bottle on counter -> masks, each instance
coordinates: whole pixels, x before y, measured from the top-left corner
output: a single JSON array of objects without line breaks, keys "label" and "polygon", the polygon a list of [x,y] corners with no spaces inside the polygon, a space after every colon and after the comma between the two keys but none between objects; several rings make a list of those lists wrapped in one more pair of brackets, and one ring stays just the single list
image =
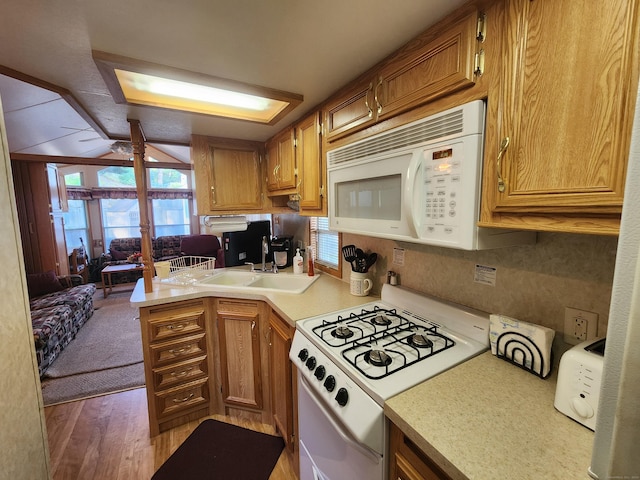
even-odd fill
[{"label": "bottle on counter", "polygon": [[313,252],[312,248],[313,247],[309,246],[307,247],[308,257],[308,270],[307,272],[308,276],[314,276]]},{"label": "bottle on counter", "polygon": [[304,270],[304,261],[299,248],[296,249],[296,254],[293,258],[293,270],[294,274],[302,274]]}]

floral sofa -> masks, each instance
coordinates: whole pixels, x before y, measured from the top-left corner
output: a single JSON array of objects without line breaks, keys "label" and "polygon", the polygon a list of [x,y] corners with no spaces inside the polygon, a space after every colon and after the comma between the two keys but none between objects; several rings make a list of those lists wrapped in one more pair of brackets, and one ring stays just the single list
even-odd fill
[{"label": "floral sofa", "polygon": [[[171,236],[160,236],[152,239],[152,256],[154,261],[165,261],[184,256],[193,256],[216,257],[215,265],[218,269],[224,267],[224,252],[220,245],[219,239],[214,235],[175,235]],[[91,277],[91,281],[100,281],[100,273],[103,268],[109,265],[116,265],[128,263],[128,258],[135,253],[141,252],[141,237],[129,237],[127,238],[113,239],[109,246],[109,252],[102,255],[96,262]],[[113,278],[118,283],[129,283],[134,282],[143,275],[141,271],[131,271]]]},{"label": "floral sofa", "polygon": [[78,275],[73,275],[65,277],[57,277],[53,271],[27,275],[27,283],[29,292],[31,317],[36,353],[40,377],[44,376],[47,370],[60,353],[75,337],[80,328],[90,319],[94,312],[93,297],[97,287],[93,284],[81,284],[83,278]]}]

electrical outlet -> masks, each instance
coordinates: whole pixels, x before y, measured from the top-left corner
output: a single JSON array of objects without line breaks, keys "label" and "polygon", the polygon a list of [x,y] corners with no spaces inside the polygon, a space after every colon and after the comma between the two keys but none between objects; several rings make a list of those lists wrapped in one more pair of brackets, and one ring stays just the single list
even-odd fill
[{"label": "electrical outlet", "polygon": [[565,310],[564,334],[563,336],[566,343],[574,345],[587,340],[590,340],[596,337],[597,333],[598,314],[596,313],[568,307]]}]

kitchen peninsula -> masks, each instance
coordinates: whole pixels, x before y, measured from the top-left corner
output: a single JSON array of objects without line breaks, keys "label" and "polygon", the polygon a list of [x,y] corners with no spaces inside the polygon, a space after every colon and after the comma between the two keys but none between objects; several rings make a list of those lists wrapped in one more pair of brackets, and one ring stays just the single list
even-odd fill
[{"label": "kitchen peninsula", "polygon": [[[427,456],[446,474],[453,478],[465,479],[508,478],[531,478],[586,479],[594,433],[554,410],[555,372],[548,380],[542,380],[492,356],[487,352],[392,398],[385,405],[385,415],[399,428],[401,436]],[[233,305],[257,302],[264,305],[293,328],[298,320],[312,316],[370,302],[375,298],[351,296],[347,283],[326,275],[322,276],[302,294],[296,295],[268,292],[235,291],[187,286],[173,286],[155,282],[153,292],[145,294],[141,280],[131,296],[131,305],[143,309],[163,307],[196,301],[229,301]],[[209,343],[219,339],[211,318],[216,314],[210,313]],[[230,408],[226,402],[212,398],[212,409]],[[218,380],[214,380],[210,388],[214,398]],[[211,364],[211,370],[221,368],[217,359]],[[210,371],[209,376],[221,375]],[[218,354],[212,350],[212,357]]]}]

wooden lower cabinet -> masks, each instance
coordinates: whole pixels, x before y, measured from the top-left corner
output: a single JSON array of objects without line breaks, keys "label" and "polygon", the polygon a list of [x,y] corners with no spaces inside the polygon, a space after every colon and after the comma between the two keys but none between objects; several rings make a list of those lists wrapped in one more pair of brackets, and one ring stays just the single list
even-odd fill
[{"label": "wooden lower cabinet", "polygon": [[187,422],[212,414],[222,414],[273,425],[284,439],[287,452],[293,460],[294,467],[298,472],[297,421],[297,401],[295,376],[288,356],[295,329],[262,301],[228,298],[203,298],[140,308],[140,317],[144,355],[150,431],[151,436]]},{"label": "wooden lower cabinet", "polygon": [[216,311],[222,387],[222,399],[225,406],[244,407],[261,410],[263,406],[263,402],[260,325],[260,303],[253,301],[219,299],[216,303]]},{"label": "wooden lower cabinet", "polygon": [[148,406],[150,434],[152,436],[193,419],[208,415],[210,411],[210,382],[211,358],[208,345],[210,324],[209,299],[197,299],[167,304],[140,308],[140,316]]},{"label": "wooden lower cabinet", "polygon": [[450,480],[450,477],[445,473],[425,454],[409,439],[402,432],[396,425],[390,422],[390,460],[389,465],[390,471],[389,480]]},{"label": "wooden lower cabinet", "polygon": [[294,421],[296,417],[295,386],[295,377],[289,355],[294,329],[276,313],[272,311],[269,316],[270,338],[270,372],[271,402],[273,418],[276,428],[284,438],[286,447],[291,453],[297,453],[297,435],[295,434]]}]

